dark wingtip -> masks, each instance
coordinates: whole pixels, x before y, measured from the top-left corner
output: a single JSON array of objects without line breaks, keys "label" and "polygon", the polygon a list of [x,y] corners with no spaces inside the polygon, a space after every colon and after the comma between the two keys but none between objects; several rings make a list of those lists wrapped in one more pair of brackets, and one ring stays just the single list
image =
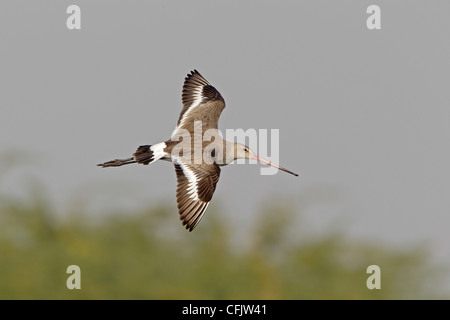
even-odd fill
[{"label": "dark wingtip", "polygon": [[189,79],[196,74],[198,74],[197,70],[195,68],[194,70],[187,74],[185,78],[185,80],[188,80]]},{"label": "dark wingtip", "polygon": [[201,74],[195,69],[191,71],[187,76],[187,78],[191,77],[195,75],[197,75],[201,76]]}]

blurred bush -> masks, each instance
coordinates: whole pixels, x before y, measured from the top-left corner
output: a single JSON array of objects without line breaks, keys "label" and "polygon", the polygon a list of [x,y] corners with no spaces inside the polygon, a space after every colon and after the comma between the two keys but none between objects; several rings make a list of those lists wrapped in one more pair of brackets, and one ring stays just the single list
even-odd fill
[{"label": "blurred bush", "polygon": [[[191,234],[183,229],[176,214],[163,206],[148,209],[141,212],[114,214],[92,224],[87,214],[76,210],[64,221],[55,220],[56,214],[41,193],[34,193],[27,202],[1,197],[0,210],[0,299],[404,299],[441,298],[436,293],[446,269],[429,264],[428,250],[424,247],[413,247],[401,250],[359,241],[345,236],[344,232],[335,230],[313,237],[305,231],[308,226],[299,227],[295,219],[302,211],[280,202],[264,208],[254,228],[246,235],[242,245],[236,246],[236,235],[225,223],[221,213],[210,209],[206,218]],[[366,268],[373,264],[380,265],[382,290],[368,290]],[[66,268],[73,264],[81,267],[81,290],[68,290]]]}]

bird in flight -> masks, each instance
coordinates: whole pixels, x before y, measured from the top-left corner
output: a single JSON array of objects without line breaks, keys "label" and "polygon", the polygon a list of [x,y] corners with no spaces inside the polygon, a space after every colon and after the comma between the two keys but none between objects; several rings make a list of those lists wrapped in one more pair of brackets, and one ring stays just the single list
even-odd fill
[{"label": "bird in flight", "polygon": [[[177,180],[177,187],[176,194],[178,210],[182,223],[190,232],[196,227],[205,213],[214,193],[220,174],[220,167],[228,164],[238,159],[253,159],[296,176],[299,175],[262,158],[245,145],[224,140],[218,132],[218,121],[225,104],[223,96],[195,69],[185,79],[182,91],[182,99],[183,107],[175,128],[170,139],[166,141],[152,145],[142,145],[133,153],[131,158],[113,160],[99,164],[100,167],[115,167],[135,163],[147,165],[158,160],[165,160],[174,163]],[[210,139],[205,139],[206,135]]]}]

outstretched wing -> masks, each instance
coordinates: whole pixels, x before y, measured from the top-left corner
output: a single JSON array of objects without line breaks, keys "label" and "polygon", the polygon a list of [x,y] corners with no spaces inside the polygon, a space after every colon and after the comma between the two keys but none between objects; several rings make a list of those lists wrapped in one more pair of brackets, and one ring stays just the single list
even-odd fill
[{"label": "outstretched wing", "polygon": [[201,164],[197,165],[193,164],[186,164],[179,161],[174,162],[177,177],[178,185],[176,194],[179,214],[183,225],[190,231],[192,231],[200,221],[204,214],[214,193],[220,174],[220,167],[216,164]]},{"label": "outstretched wing", "polygon": [[202,125],[204,130],[211,128],[217,128],[220,115],[225,106],[224,100],[220,93],[196,70],[195,70],[188,74],[183,85],[182,98],[183,108],[178,119],[176,128],[173,135],[176,133],[179,128],[186,129],[193,133],[194,121],[202,121]]}]

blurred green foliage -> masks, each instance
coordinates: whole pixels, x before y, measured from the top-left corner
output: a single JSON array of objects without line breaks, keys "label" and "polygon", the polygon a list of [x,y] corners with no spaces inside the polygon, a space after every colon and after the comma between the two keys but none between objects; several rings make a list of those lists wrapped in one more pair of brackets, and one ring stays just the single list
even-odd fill
[{"label": "blurred green foliage", "polygon": [[[75,210],[67,219],[57,219],[43,195],[36,193],[26,202],[0,196],[0,299],[404,299],[441,298],[436,295],[440,277],[445,274],[445,269],[430,264],[426,247],[416,247],[397,249],[359,241],[346,237],[344,231],[334,230],[314,236],[307,232],[308,227],[297,222],[301,209],[291,207],[284,201],[265,207],[254,227],[242,237],[236,237],[235,231],[226,225],[221,213],[211,208],[202,223],[190,234],[181,226],[176,213],[162,206],[140,212],[112,214],[100,221],[92,222],[88,214]],[[381,290],[368,290],[366,268],[373,263],[381,267]],[[81,267],[81,290],[68,290],[66,268],[74,264]]]}]

